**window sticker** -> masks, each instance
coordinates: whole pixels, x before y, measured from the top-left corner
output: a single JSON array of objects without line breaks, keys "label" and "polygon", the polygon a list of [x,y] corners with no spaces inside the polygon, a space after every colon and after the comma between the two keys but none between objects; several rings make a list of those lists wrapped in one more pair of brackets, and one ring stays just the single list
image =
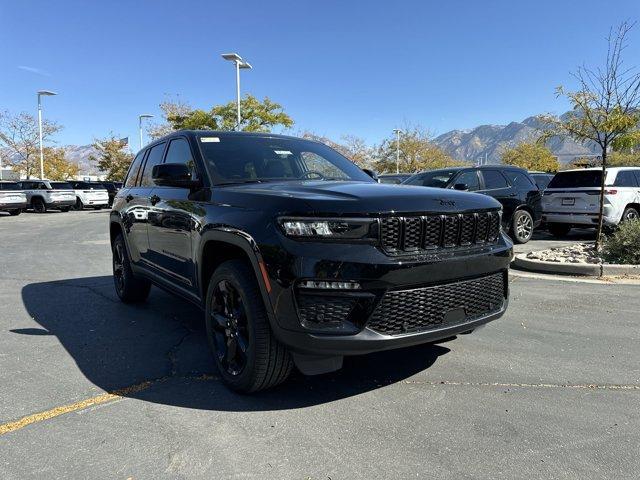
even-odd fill
[{"label": "window sticker", "polygon": [[292,155],[292,152],[287,150],[274,150],[274,154],[275,153],[278,155],[286,156],[287,155]]},{"label": "window sticker", "polygon": [[218,143],[220,142],[220,138],[218,137],[201,137],[200,140],[203,143]]}]

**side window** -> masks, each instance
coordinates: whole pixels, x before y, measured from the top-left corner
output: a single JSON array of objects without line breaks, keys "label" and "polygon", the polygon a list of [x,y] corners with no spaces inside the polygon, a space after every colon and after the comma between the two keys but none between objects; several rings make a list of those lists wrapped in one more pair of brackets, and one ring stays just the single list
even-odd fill
[{"label": "side window", "polygon": [[38,185],[38,189],[47,190],[48,188],[48,186],[44,183],[39,183]]},{"label": "side window", "polygon": [[141,179],[140,186],[149,187],[154,186],[152,178],[152,172],[153,166],[160,164],[162,160],[165,143],[161,143],[151,148],[147,157]]},{"label": "side window", "polygon": [[[406,182],[407,185],[414,185],[423,186],[423,180],[425,176],[424,174],[422,175],[416,175],[409,178],[411,179]],[[387,183],[395,183],[395,179],[391,181]]]},{"label": "side window", "polygon": [[535,185],[532,181],[530,181],[528,176],[521,172],[510,170],[506,170],[505,174],[513,186],[520,188],[525,188],[529,189]]},{"label": "side window", "polygon": [[485,189],[489,190],[494,189],[506,188],[509,186],[506,179],[502,174],[502,173],[496,170],[481,170],[484,179]]},{"label": "side window", "polygon": [[634,172],[638,186],[640,186],[640,170],[634,170]]},{"label": "side window", "polygon": [[466,184],[468,188],[468,191],[476,191],[480,189],[479,179],[476,170],[466,171],[461,173],[455,180],[454,184]]},{"label": "side window", "polygon": [[135,157],[129,169],[124,185],[124,187],[135,187],[136,180],[145,151],[143,150]]},{"label": "side window", "polygon": [[635,177],[632,171],[619,171],[616,176],[615,183],[614,181],[614,186],[623,187],[633,187],[637,186]]},{"label": "side window", "polygon": [[191,172],[192,179],[197,178],[197,174],[194,161],[188,142],[182,138],[178,138],[170,141],[165,161],[165,163],[175,163],[184,164],[188,166]]}]

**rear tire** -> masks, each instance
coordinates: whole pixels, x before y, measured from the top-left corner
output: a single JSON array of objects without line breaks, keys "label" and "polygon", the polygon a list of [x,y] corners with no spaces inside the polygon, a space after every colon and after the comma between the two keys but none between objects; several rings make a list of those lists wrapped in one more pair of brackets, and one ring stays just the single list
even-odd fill
[{"label": "rear tire", "polygon": [[101,210],[102,208],[102,206],[94,206],[94,208],[93,206],[94,210]]},{"label": "rear tire", "polygon": [[10,210],[9,213],[12,216],[17,216],[21,214],[22,210],[20,209],[13,209],[15,210]]},{"label": "rear tire", "polygon": [[62,212],[69,212],[71,207],[61,207],[60,210]]},{"label": "rear tire", "polygon": [[32,207],[35,213],[45,213],[47,212],[47,208],[45,203],[44,203],[43,199],[39,198],[34,198],[32,201]]},{"label": "rear tire", "polygon": [[567,235],[570,231],[572,227],[569,224],[553,223],[548,224],[548,229],[551,234],[556,237],[562,237]]},{"label": "rear tire", "polygon": [[640,214],[636,208],[632,207],[627,207],[624,211],[622,217],[621,222],[624,222],[636,220],[640,220]]},{"label": "rear tire", "polygon": [[114,282],[116,293],[123,303],[136,303],[143,302],[149,295],[151,284],[148,280],[137,277],[132,273],[129,257],[122,234],[120,232],[115,239],[112,246],[113,262],[112,260]]},{"label": "rear tire", "polygon": [[529,212],[525,210],[517,210],[513,215],[511,229],[512,238],[516,244],[524,244],[531,240],[533,234],[534,226],[533,218]]},{"label": "rear tire", "polygon": [[206,328],[207,338],[213,353],[216,365],[224,383],[232,390],[243,393],[254,392],[272,387],[281,383],[289,376],[293,367],[293,361],[287,349],[273,336],[262,297],[253,270],[242,260],[230,260],[220,265],[212,275],[207,289],[206,310]]}]

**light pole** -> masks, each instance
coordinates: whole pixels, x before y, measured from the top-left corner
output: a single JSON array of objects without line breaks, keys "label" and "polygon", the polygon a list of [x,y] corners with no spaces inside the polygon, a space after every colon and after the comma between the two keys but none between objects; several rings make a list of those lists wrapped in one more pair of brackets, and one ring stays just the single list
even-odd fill
[{"label": "light pole", "polygon": [[236,83],[237,105],[237,122],[236,129],[239,130],[241,122],[241,110],[240,103],[241,99],[240,94],[240,69],[252,69],[252,67],[249,63],[245,61],[236,53],[228,53],[226,54],[222,54],[222,58],[226,60],[231,61],[235,63],[236,71]]},{"label": "light pole", "polygon": [[42,121],[42,117],[41,96],[51,96],[58,95],[54,92],[45,90],[41,90],[37,92],[38,114],[39,139],[40,159],[40,179],[44,179],[44,170],[43,147],[43,140]]},{"label": "light pole", "polygon": [[142,149],[143,145],[142,121],[143,118],[153,118],[154,116],[150,114],[142,114],[140,115],[139,116],[139,138],[140,150]]},{"label": "light pole", "polygon": [[403,133],[402,130],[398,129],[394,129],[393,132],[396,133],[396,173],[399,173],[399,161],[400,149],[399,145],[400,139],[400,134]]}]

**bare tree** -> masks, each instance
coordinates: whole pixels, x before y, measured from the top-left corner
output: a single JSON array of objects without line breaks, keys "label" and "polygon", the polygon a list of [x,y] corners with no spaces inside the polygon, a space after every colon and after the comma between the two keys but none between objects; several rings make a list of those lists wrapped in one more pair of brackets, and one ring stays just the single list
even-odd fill
[{"label": "bare tree", "polygon": [[583,66],[571,75],[578,81],[579,89],[573,92],[566,91],[562,86],[557,89],[557,95],[567,97],[574,109],[563,118],[545,116],[546,121],[552,126],[551,134],[565,134],[582,143],[593,141],[601,148],[602,172],[596,249],[600,249],[602,244],[605,180],[609,151],[616,141],[636,129],[640,118],[640,74],[632,67],[627,67],[623,61],[623,54],[627,46],[626,37],[635,24],[624,22],[616,29],[611,29],[608,38],[608,48],[604,66],[594,69]]},{"label": "bare tree", "polygon": [[[39,155],[39,136],[37,119],[32,115],[25,112],[15,114],[5,111],[0,113],[0,145],[6,149],[5,162],[15,170],[29,178],[38,170]],[[44,119],[42,127],[43,142],[47,140],[62,128],[59,124]]]}]

